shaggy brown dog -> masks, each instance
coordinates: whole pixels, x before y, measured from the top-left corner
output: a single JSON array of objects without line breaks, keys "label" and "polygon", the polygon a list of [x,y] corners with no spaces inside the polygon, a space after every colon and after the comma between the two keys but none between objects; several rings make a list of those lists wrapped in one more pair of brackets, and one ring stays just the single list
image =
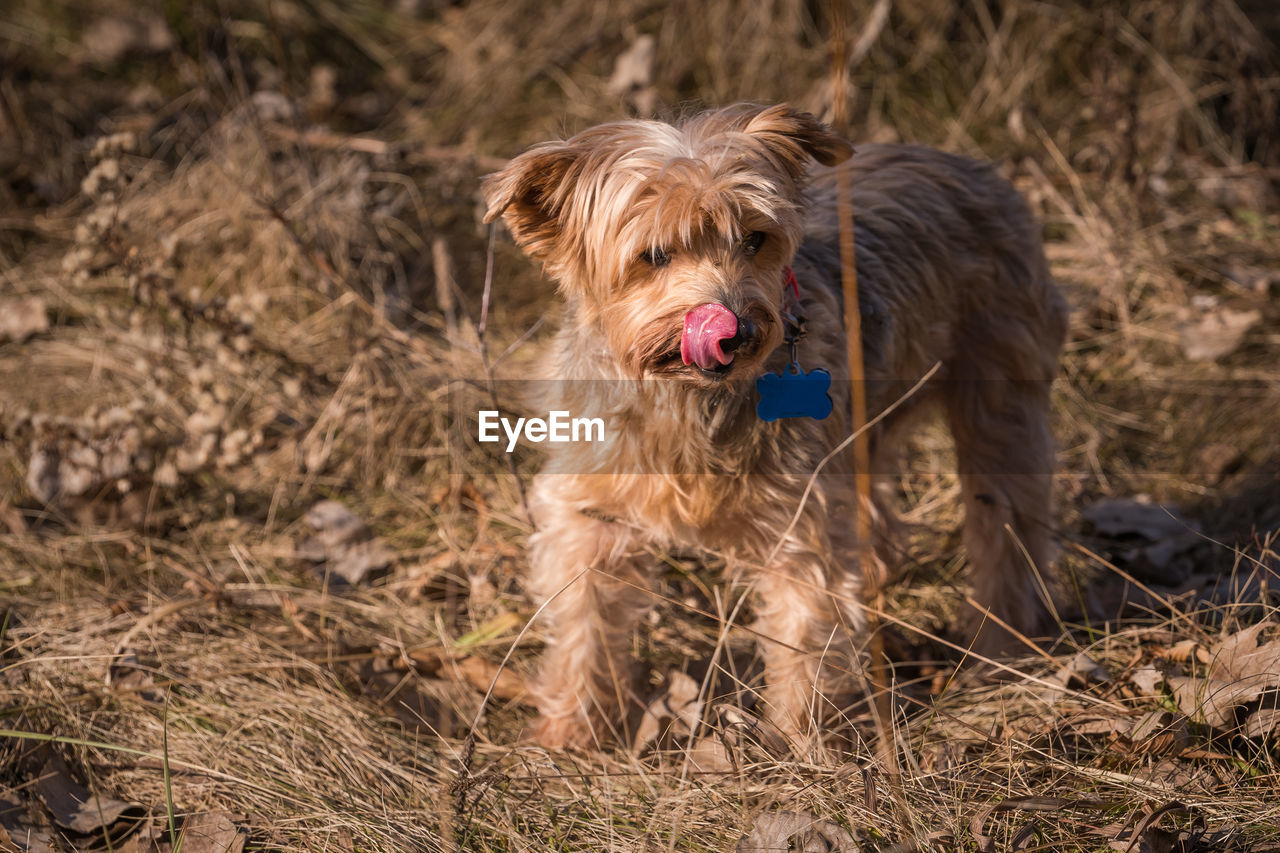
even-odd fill
[{"label": "shaggy brown dog", "polygon": [[[588,744],[606,732],[630,696],[626,654],[635,621],[650,602],[652,546],[713,548],[753,583],[766,677],[765,712],[788,734],[804,733],[829,682],[856,662],[855,634],[864,624],[846,453],[834,461],[792,525],[813,467],[849,432],[847,361],[839,285],[834,168],[839,163],[851,174],[869,409],[878,413],[937,362],[943,366],[924,393],[886,419],[872,434],[873,470],[879,473],[904,415],[926,397],[942,402],[955,440],[966,518],[964,540],[973,569],[976,649],[991,654],[1011,639],[999,625],[1033,637],[1046,628],[1045,581],[1050,562],[1052,442],[1047,420],[1049,393],[1065,331],[1066,311],[1047,269],[1035,222],[1025,202],[989,165],[921,147],[868,145],[857,151],[808,114],[782,106],[740,105],[695,116],[680,124],[627,120],[535,146],[485,182],[489,220],[502,216],[515,241],[555,279],[566,302],[565,321],[546,364],[555,381],[547,407],[606,421],[606,441],[561,446],[537,477],[532,491],[531,590],[545,606],[549,637],[536,686],[541,717],[534,736],[545,745]],[[763,373],[786,371],[790,314],[808,318],[799,361],[832,372],[833,416],[760,420],[755,382]]]}]

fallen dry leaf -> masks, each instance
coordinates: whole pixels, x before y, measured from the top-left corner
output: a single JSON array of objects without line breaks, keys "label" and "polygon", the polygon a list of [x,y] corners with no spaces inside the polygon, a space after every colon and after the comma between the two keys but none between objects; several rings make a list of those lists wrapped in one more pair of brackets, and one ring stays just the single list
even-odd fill
[{"label": "fallen dry leaf", "polygon": [[1208,672],[1205,677],[1179,676],[1167,679],[1179,709],[1190,716],[1198,716],[1212,727],[1235,729],[1238,725],[1250,737],[1268,737],[1275,729],[1274,709],[1280,704],[1280,638],[1259,643],[1261,632],[1275,623],[1262,622],[1221,638],[1204,656],[1208,661]]},{"label": "fallen dry leaf", "polygon": [[[306,514],[303,521],[317,532],[313,538],[306,541],[309,546],[318,546],[324,548],[332,548],[349,542],[362,540],[370,536],[370,530],[363,520],[340,502],[331,500],[317,502]],[[323,553],[313,559],[324,559]],[[304,550],[300,544],[299,550]]]},{"label": "fallen dry leaf", "polygon": [[110,797],[94,794],[72,778],[68,767],[61,757],[47,747],[43,752],[43,764],[35,781],[34,788],[58,827],[69,833],[72,840],[93,843],[103,842],[112,845],[119,843],[141,826],[147,817],[147,812],[140,804],[121,801]]},{"label": "fallen dry leaf", "polygon": [[327,569],[354,585],[364,582],[370,575],[387,567],[394,559],[394,553],[379,540],[375,539],[369,541],[354,543],[329,558],[325,564]]},{"label": "fallen dry leaf", "polygon": [[1060,674],[1066,677],[1067,686],[1082,687],[1094,684],[1108,683],[1111,679],[1107,670],[1086,653],[1080,652],[1073,657],[1063,669]]},{"label": "fallen dry leaf", "polygon": [[1068,734],[1084,736],[1105,736],[1111,738],[1119,736],[1128,736],[1133,728],[1133,721],[1126,717],[1112,714],[1104,715],[1080,714],[1082,715],[1066,718],[1054,728],[1060,734]]},{"label": "fallen dry leaf", "polygon": [[1274,627],[1273,623],[1261,622],[1223,638],[1210,652],[1210,673],[1219,678],[1233,677],[1238,679],[1259,678],[1280,685],[1280,638],[1259,644],[1259,634],[1268,626]]},{"label": "fallen dry leaf", "polygon": [[699,697],[700,688],[697,682],[684,672],[674,670],[669,673],[665,690],[649,703],[639,724],[632,745],[633,752],[639,753],[653,742],[661,743],[673,737],[688,737],[694,732],[702,716],[703,704]]},{"label": "fallen dry leaf", "polygon": [[[0,842],[7,838],[14,847],[27,853],[56,853],[57,849],[54,845],[54,838],[52,830],[46,826],[40,826],[34,823],[27,807],[14,795],[0,794]],[[4,844],[0,843],[0,850],[9,850]]]},{"label": "fallen dry leaf", "polygon": [[736,848],[736,853],[826,853],[854,853],[860,849],[847,830],[833,822],[819,818],[811,813],[792,811],[781,811],[758,814],[751,831],[740,840]]},{"label": "fallen dry leaf", "polygon": [[1185,639],[1173,645],[1160,656],[1166,659],[1181,663],[1189,662],[1194,659],[1204,664],[1209,663],[1211,658],[1207,650],[1195,639]]},{"label": "fallen dry leaf", "polygon": [[153,668],[142,666],[135,651],[129,648],[113,660],[108,669],[108,684],[118,691],[135,693],[147,702],[161,702],[164,697],[156,688]]},{"label": "fallen dry leaf", "polygon": [[481,658],[472,656],[453,661],[451,666],[441,666],[440,674],[446,676],[456,674],[481,693],[487,693],[492,685],[492,697],[502,701],[516,701],[522,704],[530,704],[531,698],[526,680],[518,673],[510,669],[499,669],[498,665]]},{"label": "fallen dry leaf", "polygon": [[326,500],[318,503],[307,512],[303,521],[316,532],[300,540],[295,548],[298,556],[318,565],[326,575],[335,576],[352,585],[363,583],[374,573],[387,568],[395,558],[394,552],[375,536],[365,522],[338,501]]},{"label": "fallen dry leaf", "polygon": [[729,749],[749,760],[765,759],[770,760],[784,759],[790,755],[790,748],[786,737],[775,725],[732,704],[721,703],[714,706],[717,731]]},{"label": "fallen dry leaf", "polygon": [[232,815],[224,812],[212,812],[190,815],[184,820],[179,841],[183,853],[242,853],[248,839],[247,831],[236,823]]},{"label": "fallen dry leaf", "polygon": [[1091,524],[1097,535],[1113,538],[1137,538],[1154,541],[1180,535],[1196,528],[1173,506],[1158,504],[1139,498],[1124,498],[1098,501],[1083,511],[1082,517]]},{"label": "fallen dry leaf", "polygon": [[1125,853],[1172,853],[1176,850],[1182,849],[1178,843],[1182,839],[1178,832],[1161,829],[1157,824],[1164,815],[1186,813],[1190,810],[1176,800],[1158,808],[1149,803],[1126,822],[1113,832],[1108,844],[1111,849]]},{"label": "fallen dry leaf", "polygon": [[[1226,823],[1211,831],[1202,815],[1193,807],[1189,807],[1177,801],[1172,801],[1160,806],[1150,802],[1141,806],[1124,823],[1108,823],[1087,829],[1088,834],[1105,839],[1110,849],[1127,853],[1189,853],[1242,850],[1236,844],[1240,836],[1239,828],[1235,824]],[[1173,814],[1190,815],[1188,829],[1164,829],[1158,825],[1164,816]]]},{"label": "fallen dry leaf", "polygon": [[1133,745],[1133,752],[1146,755],[1177,755],[1190,744],[1190,731],[1187,718],[1183,715],[1173,713],[1159,708],[1148,713],[1134,723],[1129,737]]},{"label": "fallen dry leaf", "polygon": [[1123,559],[1130,565],[1136,575],[1160,581],[1169,582],[1186,577],[1194,568],[1187,557],[1189,551],[1202,542],[1195,533],[1186,532],[1133,550],[1123,555]]},{"label": "fallen dry leaf", "polygon": [[1243,728],[1243,732],[1247,737],[1263,739],[1275,739],[1280,731],[1280,708],[1271,707],[1269,708],[1261,708],[1249,715]]},{"label": "fallen dry leaf", "polygon": [[1190,361],[1212,361],[1230,354],[1238,349],[1246,333],[1263,319],[1261,312],[1255,309],[1241,311],[1222,307],[1208,310],[1197,317],[1185,319],[1179,326],[1180,341],[1185,355]]},{"label": "fallen dry leaf", "polygon": [[1161,687],[1164,682],[1164,674],[1151,665],[1135,670],[1130,676],[1130,681],[1139,696],[1150,698],[1159,697],[1162,693]]},{"label": "fallen dry leaf", "polygon": [[159,821],[153,819],[145,824],[122,844],[114,847],[114,853],[171,853],[171,846],[168,842],[167,827],[162,831]]},{"label": "fallen dry leaf", "polygon": [[1058,686],[1044,688],[1044,700],[1052,704],[1061,700],[1066,694],[1066,689],[1081,690],[1095,684],[1109,683],[1111,679],[1108,671],[1086,653],[1080,652],[1045,681]]},{"label": "fallen dry leaf", "polygon": [[11,341],[20,343],[35,335],[47,331],[49,327],[46,304],[43,299],[36,297],[21,299],[0,301],[0,343]]},{"label": "fallen dry leaf", "polygon": [[1180,676],[1167,679],[1179,709],[1189,715],[1197,715],[1211,726],[1227,729],[1239,729],[1249,737],[1270,737],[1276,731],[1277,709],[1280,704],[1280,638],[1259,643],[1261,633],[1275,623],[1261,622],[1223,637],[1207,651],[1208,673],[1206,677]]},{"label": "fallen dry leaf", "polygon": [[1174,700],[1180,710],[1189,716],[1202,719],[1205,723],[1216,728],[1235,728],[1237,724],[1237,710],[1255,701],[1269,689],[1269,685],[1260,682],[1222,681],[1216,679],[1182,676],[1170,676],[1166,680],[1173,694]]},{"label": "fallen dry leaf", "polygon": [[735,771],[737,767],[730,752],[722,740],[717,737],[703,737],[698,739],[696,743],[683,752],[683,756],[688,762],[690,769],[696,772],[705,773],[725,773]]},{"label": "fallen dry leaf", "polygon": [[1098,536],[1114,540],[1114,558],[1139,578],[1165,585],[1184,578],[1194,568],[1187,554],[1201,542],[1198,525],[1184,518],[1174,506],[1153,503],[1141,496],[1133,499],[1107,499],[1096,503],[1084,510],[1082,517]]}]

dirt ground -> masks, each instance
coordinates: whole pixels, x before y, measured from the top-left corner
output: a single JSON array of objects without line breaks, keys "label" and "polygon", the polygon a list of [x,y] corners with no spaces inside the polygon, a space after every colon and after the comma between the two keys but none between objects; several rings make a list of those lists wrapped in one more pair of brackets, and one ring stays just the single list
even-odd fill
[{"label": "dirt ground", "polygon": [[945,431],[927,424],[897,481],[905,570],[889,591],[883,635],[894,678],[892,719],[855,707],[841,748],[788,748],[755,716],[752,636],[721,624],[744,592],[714,584],[717,554],[659,553],[664,585],[634,643],[649,714],[623,741],[592,752],[549,752],[521,741],[542,630],[522,583],[529,523],[522,496],[538,455],[484,456],[465,451],[454,422],[525,375],[555,326],[554,290],[506,238],[481,224],[480,179],[532,143],[623,116],[673,116],[707,104],[786,101],[831,117],[829,4],[800,1],[444,0],[8,0],[0,11],[0,850],[594,851],[599,850],[1280,850],[1280,22],[1270,4],[1224,0],[855,2],[848,8],[852,140],[919,142],[998,161],[1041,219],[1052,270],[1071,302],[1071,336],[1054,396],[1061,575],[1067,580],[1057,641],[992,682],[961,666],[952,619],[965,593],[958,498]]}]

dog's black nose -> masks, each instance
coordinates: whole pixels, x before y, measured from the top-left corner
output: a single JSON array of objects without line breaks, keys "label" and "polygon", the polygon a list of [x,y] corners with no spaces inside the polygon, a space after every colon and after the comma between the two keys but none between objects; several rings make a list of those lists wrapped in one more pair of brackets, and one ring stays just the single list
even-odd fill
[{"label": "dog's black nose", "polygon": [[721,342],[721,349],[727,353],[734,352],[754,339],[756,335],[756,328],[752,320],[739,316],[736,334],[732,337]]}]

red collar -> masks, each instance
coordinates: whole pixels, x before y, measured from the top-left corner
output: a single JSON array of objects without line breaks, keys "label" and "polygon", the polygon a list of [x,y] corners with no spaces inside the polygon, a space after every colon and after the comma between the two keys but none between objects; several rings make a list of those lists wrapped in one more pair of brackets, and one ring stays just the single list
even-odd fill
[{"label": "red collar", "polygon": [[795,344],[806,335],[806,321],[801,311],[798,282],[793,270],[789,265],[783,268],[784,288],[784,301],[789,291],[793,298],[793,304],[789,306],[784,305],[782,309],[782,316],[784,324],[784,342],[792,346],[792,361],[795,362]]},{"label": "red collar", "polygon": [[786,288],[790,288],[797,303],[799,303],[799,293],[798,282],[792,267],[787,266],[783,268],[784,292]]}]

